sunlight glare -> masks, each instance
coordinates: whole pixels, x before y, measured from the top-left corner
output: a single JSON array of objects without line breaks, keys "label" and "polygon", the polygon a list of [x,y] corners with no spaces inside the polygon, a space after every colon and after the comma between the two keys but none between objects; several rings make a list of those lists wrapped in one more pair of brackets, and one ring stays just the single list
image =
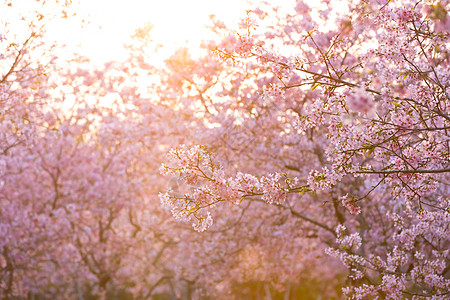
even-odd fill
[{"label": "sunlight glare", "polygon": [[211,34],[205,26],[209,24],[209,17],[212,13],[227,24],[237,24],[245,15],[245,10],[250,7],[247,0],[230,0],[226,1],[210,0],[147,0],[130,0],[126,1],[116,0],[80,0],[77,8],[79,19],[84,17],[87,21],[83,28],[73,23],[64,25],[50,31],[56,40],[68,44],[69,48],[77,48],[81,54],[85,55],[95,61],[100,63],[112,60],[122,59],[127,55],[123,46],[134,33],[136,29],[148,23],[155,25],[151,32],[151,38],[154,42],[162,45],[166,58],[178,47],[186,47],[193,51],[200,44],[201,40],[208,38]]}]

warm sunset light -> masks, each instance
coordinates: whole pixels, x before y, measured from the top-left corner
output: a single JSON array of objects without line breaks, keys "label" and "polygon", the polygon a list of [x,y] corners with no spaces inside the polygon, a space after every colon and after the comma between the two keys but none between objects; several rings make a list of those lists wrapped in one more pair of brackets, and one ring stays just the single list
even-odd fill
[{"label": "warm sunset light", "polygon": [[[209,16],[213,14],[231,26],[236,26],[245,15],[245,11],[252,7],[249,0],[135,0],[81,0],[77,3],[79,19],[85,18],[85,24],[82,29],[79,23],[64,24],[61,28],[52,28],[51,33],[58,41],[66,43],[72,47],[77,47],[79,51],[96,61],[105,61],[113,59],[122,58],[125,54],[122,43],[126,43],[137,28],[147,23],[151,23],[154,27],[151,33],[151,38],[157,43],[163,45],[161,57],[167,56],[178,47],[186,46],[195,51],[202,40],[210,38],[211,34],[205,26],[210,24]],[[293,1],[279,0],[281,4]],[[252,1],[257,4],[260,1]]]},{"label": "warm sunset light", "polygon": [[450,289],[450,0],[0,0],[0,300],[240,300],[375,299],[448,300]]}]

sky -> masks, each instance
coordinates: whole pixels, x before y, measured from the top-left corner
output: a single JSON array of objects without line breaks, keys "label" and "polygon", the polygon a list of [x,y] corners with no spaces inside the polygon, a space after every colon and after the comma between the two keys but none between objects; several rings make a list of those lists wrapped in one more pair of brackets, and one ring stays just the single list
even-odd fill
[{"label": "sky", "polygon": [[[79,0],[76,9],[78,15],[73,22],[66,22],[50,28],[49,33],[54,39],[66,44],[71,48],[77,47],[78,51],[85,55],[94,61],[101,62],[125,57],[125,51],[122,47],[123,43],[134,33],[135,29],[148,22],[153,24],[152,39],[165,47],[168,53],[181,46],[192,47],[199,44],[202,38],[208,36],[208,31],[204,26],[208,23],[209,17],[212,13],[227,24],[237,24],[245,15],[245,11],[250,7],[248,0]],[[82,29],[80,25],[81,19],[88,20]],[[287,0],[279,0],[273,2],[294,2]]]}]

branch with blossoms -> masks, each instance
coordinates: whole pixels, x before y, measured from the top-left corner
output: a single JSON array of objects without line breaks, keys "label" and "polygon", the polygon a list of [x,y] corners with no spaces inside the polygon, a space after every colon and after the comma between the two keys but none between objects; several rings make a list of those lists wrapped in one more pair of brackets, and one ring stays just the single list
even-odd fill
[{"label": "branch with blossoms", "polygon": [[182,221],[192,222],[195,229],[199,231],[205,231],[213,222],[209,209],[214,207],[221,202],[227,202],[237,205],[241,203],[244,198],[260,196],[262,200],[270,204],[279,204],[285,202],[289,193],[304,193],[310,191],[309,185],[299,185],[299,178],[288,178],[286,174],[274,173],[259,177],[249,174],[239,173],[234,177],[227,178],[221,165],[215,161],[212,153],[207,150],[205,146],[195,146],[190,148],[184,146],[170,150],[167,159],[169,164],[163,164],[160,169],[162,174],[168,176],[174,176],[191,186],[191,191],[181,195],[171,190],[160,194],[161,203],[170,209],[174,217]]},{"label": "branch with blossoms", "polygon": [[[246,39],[238,39],[234,52],[215,50],[220,58],[238,63],[254,59],[259,66],[268,68],[281,84],[267,86],[267,93],[280,101],[287,102],[286,93],[295,88],[302,92],[306,85],[321,92],[319,98],[309,109],[310,113],[300,115],[296,127],[301,132],[323,125],[330,142],[327,152],[328,159],[333,163],[331,169],[325,168],[323,172],[314,171],[313,178],[322,184],[319,189],[330,187],[346,175],[387,175],[389,183],[398,187],[399,192],[412,199],[420,199],[423,194],[435,190],[437,180],[446,176],[450,170],[448,135],[449,122],[448,69],[444,64],[448,59],[448,53],[445,49],[448,33],[437,34],[433,32],[434,16],[423,16],[412,8],[405,8],[395,12],[387,3],[373,19],[385,25],[377,48],[367,50],[353,66],[343,66],[349,50],[345,46],[344,32],[338,33],[330,39],[329,46],[323,49],[315,38],[322,38],[316,30],[310,30],[303,34],[302,41],[310,46],[309,50],[317,53],[314,60],[309,55],[289,57],[277,53],[257,40],[257,36],[251,36],[253,27],[246,31]],[[381,70],[376,74],[360,74],[367,68],[373,68],[374,64],[370,59],[385,67],[389,72]],[[389,34],[396,36],[401,41],[397,47]]]}]

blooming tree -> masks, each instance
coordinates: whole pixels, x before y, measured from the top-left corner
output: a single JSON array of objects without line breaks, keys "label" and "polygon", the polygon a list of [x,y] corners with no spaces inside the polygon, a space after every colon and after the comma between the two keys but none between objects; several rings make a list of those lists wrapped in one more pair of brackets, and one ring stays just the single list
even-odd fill
[{"label": "blooming tree", "polygon": [[[38,8],[30,19],[24,18],[26,37],[10,33],[6,22],[0,37],[0,215],[0,296],[6,299],[17,297],[71,298],[132,296],[137,299],[149,299],[165,292],[176,298],[242,298],[257,290],[260,297],[283,293],[285,298],[340,297],[342,292],[348,299],[448,298],[450,289],[449,166],[449,8],[449,1],[340,1],[338,6],[327,0],[310,5],[300,0],[291,10],[264,3],[248,13],[236,31],[212,17],[212,29],[219,37],[202,45],[207,54],[193,58],[187,49],[179,49],[160,67],[151,64],[154,45],[149,37],[150,25],[139,28],[128,46],[129,59],[97,67],[81,56],[62,62],[43,39],[50,5],[60,7],[55,14],[67,18],[70,1],[36,1]],[[4,9],[12,9],[15,3],[5,0]]]},{"label": "blooming tree", "polygon": [[[214,222],[214,215],[226,215],[223,205],[245,206],[257,202],[266,205],[252,209],[256,215],[261,208],[270,211],[276,206],[301,219],[302,226],[309,226],[318,242],[327,245],[326,254],[339,258],[348,271],[348,282],[344,292],[347,297],[357,299],[372,297],[399,299],[406,297],[444,299],[449,296],[449,201],[448,197],[449,151],[449,32],[448,1],[344,1],[339,11],[331,9],[329,0],[314,8],[299,0],[294,12],[285,12],[267,5],[247,14],[240,31],[216,44],[209,44],[229,67],[226,75],[221,73],[222,88],[207,100],[200,98],[206,112],[201,116],[212,125],[209,133],[217,139],[206,136],[202,146],[183,146],[171,150],[161,169],[162,174],[179,177],[191,187],[184,192],[172,191],[161,194],[161,201],[172,210],[173,216],[193,223],[195,230],[204,231]],[[303,230],[296,226],[291,230],[283,230],[278,234],[292,236]],[[275,229],[273,225],[271,237],[275,239]]]},{"label": "blooming tree", "polygon": [[[142,299],[148,299],[158,292],[168,291],[175,295],[185,276],[175,271],[188,261],[183,251],[174,251],[173,248],[187,248],[180,238],[183,234],[191,241],[197,233],[172,221],[159,205],[157,192],[167,186],[158,171],[169,136],[178,136],[177,129],[182,121],[168,105],[140,95],[135,81],[129,78],[139,67],[140,73],[151,72],[135,55],[123,64],[113,63],[97,68],[80,56],[67,63],[56,57],[45,39],[46,13],[47,5],[60,5],[63,12],[67,9],[66,3],[37,2],[37,9],[30,18],[22,20],[29,36],[23,43],[21,33],[13,34],[19,23],[2,35],[1,46],[5,51],[1,58],[0,173],[0,297],[6,299],[18,297],[41,297],[52,299],[82,298],[90,295],[112,297],[124,290]],[[14,3],[3,2],[2,10],[14,9]],[[165,119],[174,120],[172,125]]]}]

